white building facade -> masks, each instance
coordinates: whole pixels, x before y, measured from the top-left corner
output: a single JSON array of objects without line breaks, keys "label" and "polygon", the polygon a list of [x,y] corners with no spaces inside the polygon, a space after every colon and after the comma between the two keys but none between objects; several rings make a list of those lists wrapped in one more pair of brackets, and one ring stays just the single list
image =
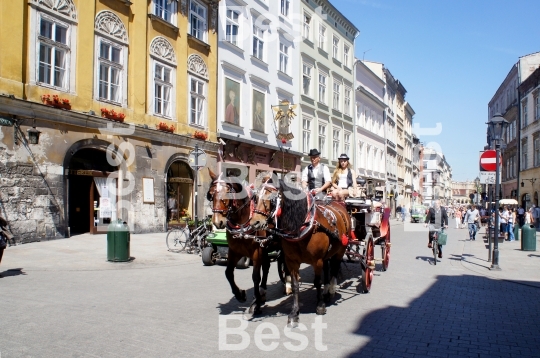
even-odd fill
[{"label": "white building facade", "polygon": [[[217,113],[218,135],[222,143],[222,167],[237,169],[233,171],[249,182],[255,182],[262,172],[270,170],[279,173],[283,171],[299,171],[300,160],[302,147],[301,122],[300,116],[295,117],[288,123],[283,124],[283,128],[274,120],[275,112],[272,108],[287,100],[291,105],[300,103],[300,54],[298,30],[294,24],[301,12],[299,2],[295,1],[286,1],[226,0],[219,3],[218,84]],[[291,133],[285,140],[277,135],[281,132]],[[282,149],[284,154],[276,155]]]},{"label": "white building facade", "polygon": [[[300,110],[302,129],[302,146],[298,149],[306,155],[311,148],[317,148],[321,153],[321,162],[327,164],[332,172],[338,163],[337,159],[341,153],[345,153],[352,158],[354,145],[353,139],[354,133],[354,78],[353,74],[354,56],[354,42],[360,31],[327,0],[312,0],[308,1],[294,1],[301,6],[302,41],[300,43],[300,55],[299,64],[302,75],[300,88]],[[303,166],[309,164],[309,157],[304,156]]]},{"label": "white building facade", "polygon": [[368,180],[372,180],[374,186],[383,192],[385,198],[386,166],[386,148],[384,119],[386,106],[384,102],[385,84],[380,72],[378,74],[374,72],[360,60],[355,60],[355,132],[354,130],[355,137],[354,142],[356,146],[354,157],[355,169],[358,175]]}]

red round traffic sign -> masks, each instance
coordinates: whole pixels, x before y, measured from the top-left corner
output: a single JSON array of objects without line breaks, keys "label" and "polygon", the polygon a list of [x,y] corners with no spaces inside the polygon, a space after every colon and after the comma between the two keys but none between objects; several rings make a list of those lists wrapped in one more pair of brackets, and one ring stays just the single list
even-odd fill
[{"label": "red round traffic sign", "polygon": [[[480,165],[483,171],[496,171],[496,151],[494,150],[487,150],[482,153],[480,157]],[[502,162],[500,161],[499,165]]]}]

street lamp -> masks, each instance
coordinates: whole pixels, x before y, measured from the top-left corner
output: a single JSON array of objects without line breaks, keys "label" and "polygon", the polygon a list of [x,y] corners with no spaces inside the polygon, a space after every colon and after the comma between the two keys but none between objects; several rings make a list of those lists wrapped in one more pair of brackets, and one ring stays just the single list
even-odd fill
[{"label": "street lamp", "polygon": [[495,217],[494,240],[494,248],[493,250],[491,270],[500,270],[499,263],[498,237],[499,235],[499,219],[500,181],[500,173],[499,162],[501,142],[504,137],[506,129],[509,123],[500,113],[496,113],[488,122],[488,135],[495,147],[496,153],[496,183],[495,193],[496,197],[495,202]]},{"label": "street lamp", "polygon": [[523,181],[526,180],[526,181],[530,181],[532,183],[530,184],[534,186],[534,184],[536,180],[536,178],[531,178],[533,179],[522,179],[521,186],[523,188],[525,184],[524,183]]},{"label": "street lamp", "polygon": [[476,177],[475,181],[474,179],[476,190],[476,204],[478,207],[479,201],[478,203],[479,191],[480,179],[479,177]]}]

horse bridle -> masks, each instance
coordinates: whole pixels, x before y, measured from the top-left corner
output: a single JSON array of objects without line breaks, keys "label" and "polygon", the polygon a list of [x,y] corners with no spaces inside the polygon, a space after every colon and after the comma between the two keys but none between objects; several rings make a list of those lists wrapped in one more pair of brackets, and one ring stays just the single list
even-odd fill
[{"label": "horse bridle", "polygon": [[[226,205],[225,200],[222,198],[220,198],[220,201],[226,209],[225,210],[216,208],[217,207],[212,207],[212,213],[218,213],[228,218],[231,213],[236,213],[243,209],[246,205],[250,204],[252,199],[246,200],[244,204],[236,208],[236,210],[232,212],[232,208],[234,207],[237,200],[236,198],[232,199],[228,199],[230,204]],[[213,195],[211,192],[212,187],[220,183],[225,185],[228,189],[227,194],[238,194],[234,189],[231,184],[226,182],[222,180],[219,180],[212,183],[207,193],[207,200],[213,202],[213,197],[215,193]]]},{"label": "horse bridle", "polygon": [[[265,201],[264,199],[262,202],[265,211],[258,210],[254,205],[254,207],[253,212],[261,215],[265,217],[266,217],[268,221],[274,214],[275,210],[276,210],[275,199],[270,199],[270,208],[267,208]],[[278,189],[272,185],[266,183],[260,188],[260,192],[258,196],[262,196],[265,190],[276,193],[278,192]]]}]

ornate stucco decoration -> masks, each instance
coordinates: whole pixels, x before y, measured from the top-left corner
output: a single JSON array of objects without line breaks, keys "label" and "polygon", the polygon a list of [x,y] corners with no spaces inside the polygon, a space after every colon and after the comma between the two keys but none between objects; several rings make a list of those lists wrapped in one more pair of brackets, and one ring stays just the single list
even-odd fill
[{"label": "ornate stucco decoration", "polygon": [[95,31],[102,35],[119,41],[127,45],[129,44],[128,36],[127,31],[123,23],[117,15],[112,12],[108,11],[102,11],[96,16],[95,25]]},{"label": "ornate stucco decoration", "polygon": [[39,8],[41,8],[47,11],[61,15],[63,17],[75,22],[77,21],[77,14],[75,6],[72,0],[31,0],[30,4],[34,4]]},{"label": "ornate stucco decoration", "polygon": [[176,58],[173,46],[165,38],[161,37],[155,37],[150,46],[150,54],[176,67],[177,61],[176,63]]},{"label": "ornate stucco decoration", "polygon": [[181,13],[185,16],[187,16],[188,12],[188,9],[187,0],[181,0],[180,3],[180,9]]},{"label": "ornate stucco decoration", "polygon": [[193,54],[189,56],[188,61],[188,72],[190,72],[207,80],[209,79],[208,69],[204,61],[200,56],[196,54]]},{"label": "ornate stucco decoration", "polygon": [[210,22],[210,26],[212,30],[212,33],[215,34],[217,30],[217,23],[218,11],[219,11],[217,2],[213,2],[210,4],[212,11]]}]

